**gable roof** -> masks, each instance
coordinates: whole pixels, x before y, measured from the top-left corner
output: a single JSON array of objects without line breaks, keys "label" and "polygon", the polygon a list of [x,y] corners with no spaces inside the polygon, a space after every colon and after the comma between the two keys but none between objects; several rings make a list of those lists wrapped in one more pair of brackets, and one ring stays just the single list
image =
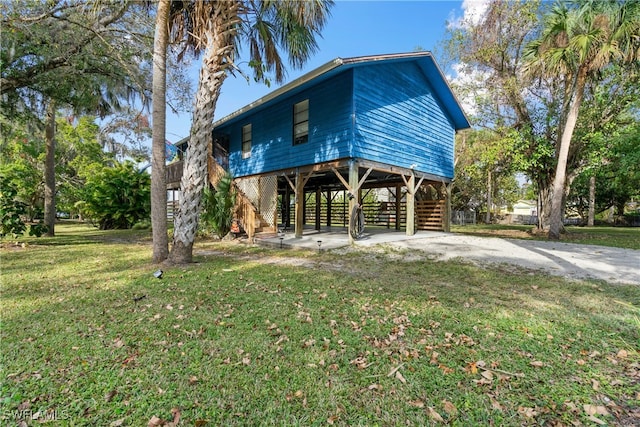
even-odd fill
[{"label": "gable roof", "polygon": [[383,61],[387,63],[410,61],[415,61],[425,74],[436,94],[443,104],[447,114],[451,119],[456,130],[466,129],[471,126],[461,106],[450,87],[435,60],[430,52],[415,52],[411,53],[392,54],[346,58],[337,58],[311,71],[288,83],[259,99],[232,113],[215,122],[213,127],[217,127],[233,120],[249,112],[253,112],[267,107],[281,97],[294,94],[338,74],[350,69]]}]

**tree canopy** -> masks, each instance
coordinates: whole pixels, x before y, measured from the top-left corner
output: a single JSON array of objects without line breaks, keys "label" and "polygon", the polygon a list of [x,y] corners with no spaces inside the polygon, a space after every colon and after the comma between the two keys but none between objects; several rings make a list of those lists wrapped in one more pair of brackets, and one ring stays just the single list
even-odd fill
[{"label": "tree canopy", "polygon": [[634,113],[634,100],[638,98],[638,61],[640,36],[637,1],[582,1],[553,5],[545,2],[493,1],[479,21],[464,22],[450,28],[445,44],[449,60],[457,71],[456,89],[472,109],[472,120],[477,127],[489,129],[505,137],[515,131],[513,150],[509,152],[509,160],[514,170],[522,172],[536,185],[539,202],[539,228],[549,228],[553,211],[556,222],[564,213],[564,202],[574,179],[586,170],[609,160],[603,150],[615,136],[611,131],[638,119],[637,108]]}]

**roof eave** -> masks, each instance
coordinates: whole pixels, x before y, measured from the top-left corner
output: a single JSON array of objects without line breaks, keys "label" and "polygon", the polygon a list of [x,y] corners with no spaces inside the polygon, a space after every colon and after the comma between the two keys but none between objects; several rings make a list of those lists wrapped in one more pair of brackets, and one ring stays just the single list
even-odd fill
[{"label": "roof eave", "polygon": [[214,128],[219,126],[237,117],[274,99],[285,93],[289,92],[302,85],[340,66],[344,63],[342,58],[337,58],[284,85],[261,98],[222,118],[214,123]]}]

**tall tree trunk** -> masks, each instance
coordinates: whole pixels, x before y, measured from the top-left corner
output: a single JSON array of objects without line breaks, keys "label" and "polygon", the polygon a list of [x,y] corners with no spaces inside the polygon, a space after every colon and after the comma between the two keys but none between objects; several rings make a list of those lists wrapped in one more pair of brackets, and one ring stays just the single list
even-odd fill
[{"label": "tall tree trunk", "polygon": [[45,138],[46,148],[44,178],[45,183],[44,200],[44,221],[47,228],[46,235],[51,237],[55,235],[56,206],[55,199],[56,188],[55,177],[55,146],[56,110],[55,101],[51,100],[47,108],[47,113],[45,129]]},{"label": "tall tree trunk", "polygon": [[153,62],[153,70],[152,131],[151,206],[152,233],[153,237],[153,263],[163,262],[168,256],[167,215],[166,163],[166,57],[169,33],[168,23],[170,8],[170,0],[161,0],[158,4],[155,27]]},{"label": "tall tree trunk", "polygon": [[491,223],[491,218],[492,196],[492,182],[491,178],[492,178],[491,170],[488,171],[487,184],[487,209],[485,221],[486,225]]},{"label": "tall tree trunk", "polygon": [[559,240],[561,231],[563,227],[563,209],[564,193],[566,181],[566,173],[568,156],[572,137],[577,121],[580,106],[582,101],[586,79],[586,68],[579,69],[574,91],[564,126],[562,132],[555,176],[553,183],[553,190],[550,217],[550,224],[548,238],[551,240]]},{"label": "tall tree trunk", "polygon": [[207,180],[207,165],[208,143],[212,137],[213,123],[216,104],[226,73],[227,58],[233,55],[232,39],[236,30],[237,2],[217,2],[211,4],[213,10],[206,42],[206,48],[200,73],[189,143],[185,157],[181,185],[182,194],[178,204],[178,209],[174,218],[174,236],[169,261],[177,264],[188,263],[192,261],[193,246],[197,229],[203,190]]},{"label": "tall tree trunk", "polygon": [[593,227],[595,222],[595,195],[596,179],[595,175],[591,175],[589,182],[589,202],[588,217],[587,226]]},{"label": "tall tree trunk", "polygon": [[538,181],[538,204],[537,209],[538,221],[537,228],[540,230],[547,230],[549,227],[549,217],[551,202],[551,189],[550,184],[545,178]]}]

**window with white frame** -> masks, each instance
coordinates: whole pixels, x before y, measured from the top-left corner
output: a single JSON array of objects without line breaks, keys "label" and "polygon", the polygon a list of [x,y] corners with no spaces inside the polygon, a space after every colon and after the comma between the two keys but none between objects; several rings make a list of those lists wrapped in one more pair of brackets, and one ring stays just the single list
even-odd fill
[{"label": "window with white frame", "polygon": [[252,124],[248,124],[242,127],[242,158],[245,159],[251,157],[252,135]]},{"label": "window with white frame", "polygon": [[295,104],[294,103],[293,122],[293,145],[302,144],[308,142],[309,132],[309,101],[308,99]]}]

